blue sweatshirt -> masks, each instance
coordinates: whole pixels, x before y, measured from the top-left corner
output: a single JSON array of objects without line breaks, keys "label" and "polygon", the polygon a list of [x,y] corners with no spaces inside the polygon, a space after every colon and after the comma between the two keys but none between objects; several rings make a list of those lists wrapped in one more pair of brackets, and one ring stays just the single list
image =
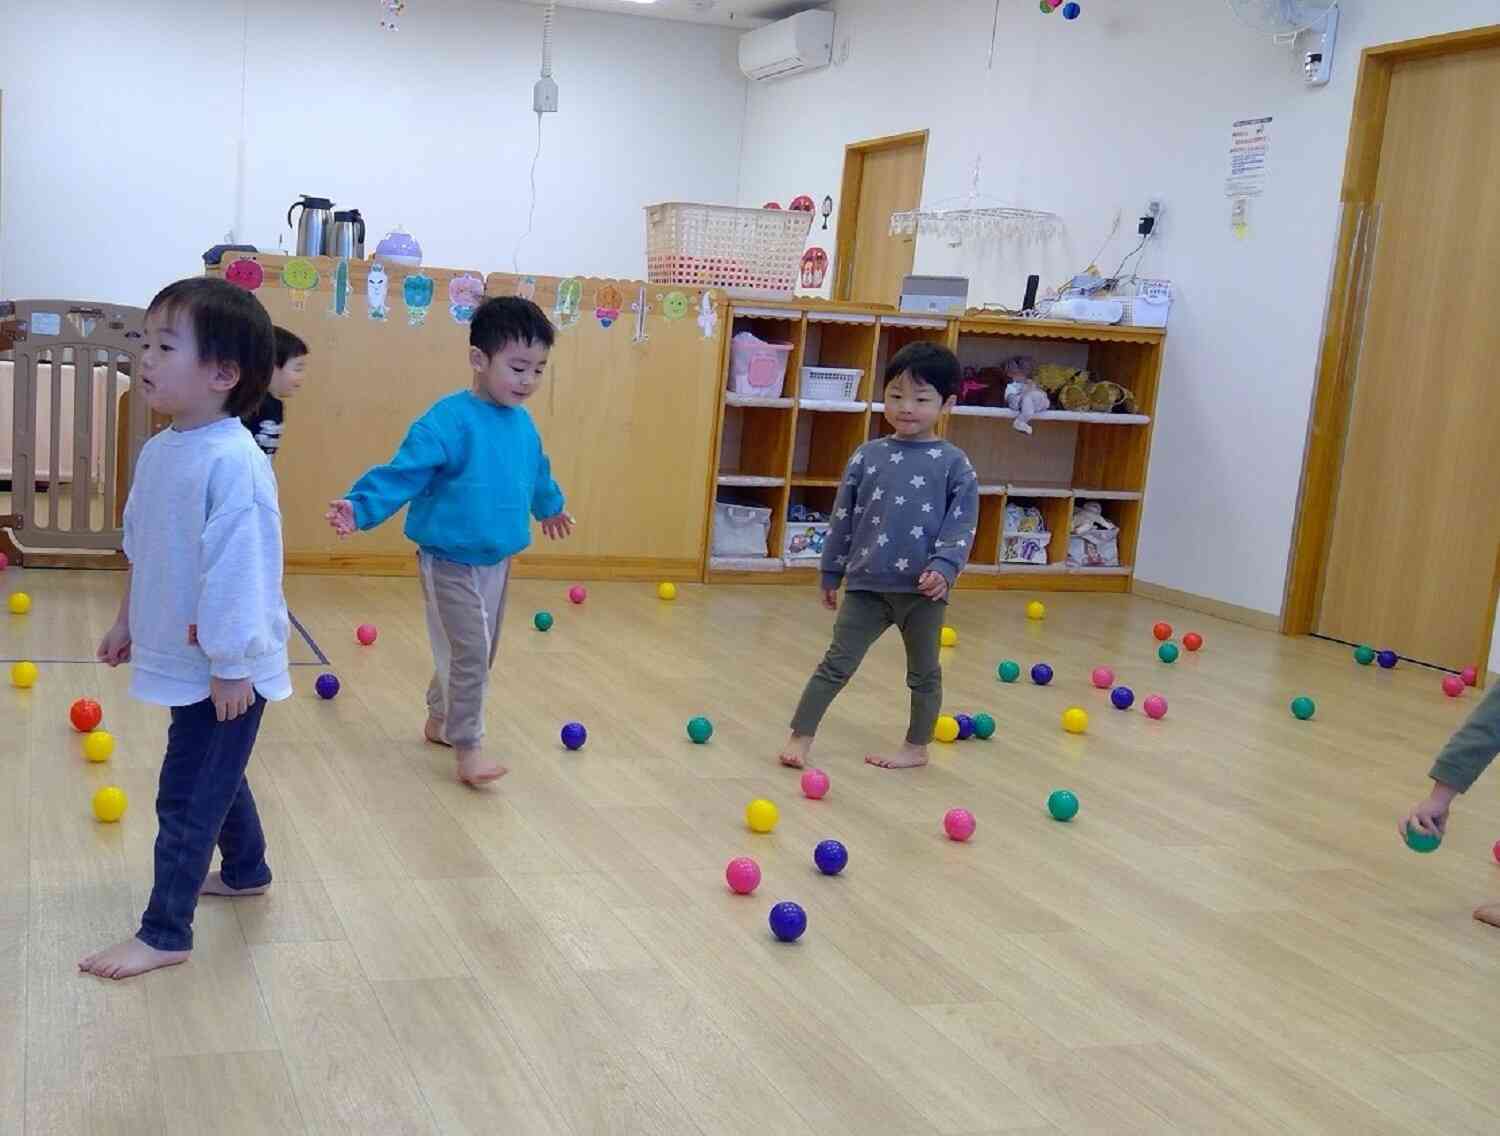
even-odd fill
[{"label": "blue sweatshirt", "polygon": [[348,494],[358,529],[375,528],[410,501],[404,534],[424,551],[461,564],[492,565],[525,549],[530,544],[530,517],[543,520],[563,512],[565,502],[531,417],[524,408],[501,407],[466,389],[440,399],[413,423],[392,461],[365,472]]}]

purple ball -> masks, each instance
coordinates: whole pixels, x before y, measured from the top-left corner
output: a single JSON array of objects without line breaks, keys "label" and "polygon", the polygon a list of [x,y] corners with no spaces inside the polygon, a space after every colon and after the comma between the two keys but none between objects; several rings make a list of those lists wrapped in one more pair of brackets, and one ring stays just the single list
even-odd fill
[{"label": "purple ball", "polygon": [[957,739],[961,741],[970,739],[975,734],[975,726],[974,719],[969,715],[960,713],[954,716],[958,726]]},{"label": "purple ball", "polygon": [[1038,663],[1032,667],[1030,673],[1032,681],[1037,685],[1042,686],[1049,684],[1053,677],[1053,669],[1048,665],[1044,663]]},{"label": "purple ball", "polygon": [[1399,657],[1396,652],[1387,649],[1379,652],[1377,658],[1379,666],[1384,669],[1390,669],[1395,668],[1399,660]]},{"label": "purple ball", "polygon": [[315,689],[318,696],[326,700],[331,700],[339,693],[340,683],[336,676],[331,673],[323,673],[318,676],[315,683]]},{"label": "purple ball", "polygon": [[587,739],[587,732],[584,726],[578,722],[569,722],[562,727],[560,736],[563,743],[568,750],[575,751],[583,747]]},{"label": "purple ball", "polygon": [[838,840],[829,839],[822,841],[815,847],[814,858],[817,867],[824,875],[838,875],[848,863],[848,853],[846,847]]},{"label": "purple ball", "polygon": [[1119,710],[1126,710],[1133,704],[1135,697],[1131,688],[1124,686],[1117,686],[1111,692],[1111,701],[1114,707]]},{"label": "purple ball", "polygon": [[784,942],[796,941],[805,932],[807,921],[805,912],[796,902],[784,901],[774,905],[770,912],[769,919],[770,927],[776,938]]}]

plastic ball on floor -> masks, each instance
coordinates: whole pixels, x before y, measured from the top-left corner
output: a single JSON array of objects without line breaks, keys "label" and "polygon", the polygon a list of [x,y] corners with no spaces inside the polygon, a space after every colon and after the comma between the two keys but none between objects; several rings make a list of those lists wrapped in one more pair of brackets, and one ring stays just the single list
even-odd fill
[{"label": "plastic ball on floor", "polygon": [[1163,642],[1158,649],[1157,653],[1160,660],[1166,664],[1172,664],[1176,662],[1180,654],[1179,649],[1176,644],[1169,642]]},{"label": "plastic ball on floor", "polygon": [[1039,601],[1031,601],[1026,608],[1026,614],[1027,618],[1034,621],[1038,621],[1044,619],[1046,615],[1046,606]]},{"label": "plastic ball on floor", "polygon": [[9,611],[13,614],[21,615],[29,612],[32,604],[30,596],[23,592],[15,592],[10,594],[8,604]]},{"label": "plastic ball on floor", "polygon": [[116,786],[103,786],[92,797],[92,807],[94,815],[100,822],[113,823],[121,819],[128,806],[128,798],[124,790]]},{"label": "plastic ball on floor", "polygon": [[937,741],[947,743],[957,741],[959,734],[959,726],[955,717],[948,715],[940,715],[934,726],[934,736]]},{"label": "plastic ball on floor", "polygon": [[1379,652],[1377,656],[1377,660],[1380,667],[1384,669],[1391,669],[1396,667],[1399,661],[1399,655],[1394,651],[1388,649],[1384,649]]},{"label": "plastic ball on floor", "polygon": [[1472,665],[1463,668],[1460,674],[1461,681],[1468,687],[1473,687],[1477,686],[1477,668]]},{"label": "plastic ball on floor", "polygon": [[1190,652],[1196,652],[1202,648],[1204,641],[1202,636],[1195,632],[1189,632],[1183,636],[1182,644],[1185,649]]},{"label": "plastic ball on floor", "polygon": [[956,646],[958,639],[958,634],[955,629],[950,626],[943,626],[940,632],[940,645],[944,647],[951,647]]},{"label": "plastic ball on floor", "polygon": [[39,673],[35,664],[29,661],[24,661],[15,662],[11,668],[10,674],[12,685],[21,689],[31,688],[35,683]]},{"label": "plastic ball on floor", "polygon": [[1066,822],[1072,820],[1079,810],[1079,801],[1075,794],[1066,789],[1052,792],[1047,801],[1047,807],[1050,814],[1055,820]]},{"label": "plastic ball on floor", "polygon": [[794,942],[804,934],[807,926],[806,913],[800,905],[790,901],[783,901],[774,905],[769,914],[769,924],[772,932],[779,941],[786,942]]},{"label": "plastic ball on floor", "polygon": [[339,693],[341,684],[336,676],[330,673],[324,673],[319,675],[315,682],[315,690],[318,696],[325,700],[331,700]]},{"label": "plastic ball on floor", "polygon": [[1117,686],[1111,692],[1111,704],[1118,710],[1128,710],[1134,702],[1135,698],[1133,690],[1126,686]]},{"label": "plastic ball on floor", "polygon": [[550,630],[554,623],[554,617],[550,612],[544,611],[539,611],[534,615],[533,622],[536,629],[541,632],[546,632]]},{"label": "plastic ball on floor", "polygon": [[1434,851],[1440,846],[1442,839],[1440,835],[1425,832],[1408,825],[1405,836],[1405,841],[1409,848],[1418,853],[1430,853]]},{"label": "plastic ball on floor", "polygon": [[977,820],[969,810],[961,808],[955,808],[947,811],[943,820],[944,831],[950,839],[956,842],[967,842],[973,835],[977,827]]},{"label": "plastic ball on floor", "polygon": [[954,716],[958,727],[957,740],[962,741],[972,738],[975,732],[975,723],[972,716],[961,713]]},{"label": "plastic ball on floor", "polygon": [[825,875],[838,875],[848,863],[848,853],[846,848],[839,840],[829,839],[817,843],[814,852],[814,862],[821,873]]},{"label": "plastic ball on floor", "polygon": [[808,768],[803,771],[800,780],[800,787],[805,797],[815,800],[820,800],[826,795],[830,787],[830,779],[824,770],[816,768]]},{"label": "plastic ball on floor", "polygon": [[1159,694],[1154,694],[1147,697],[1143,704],[1143,712],[1153,720],[1160,720],[1166,716],[1168,708],[1167,700]]},{"label": "plastic ball on floor", "polygon": [[1017,681],[1021,672],[1019,664],[1012,660],[1004,660],[998,665],[997,672],[1000,681],[1009,684]]},{"label": "plastic ball on floor", "polygon": [[1497,863],[1500,863],[1500,841],[1497,841],[1492,849],[1492,853]]},{"label": "plastic ball on floor", "polygon": [[105,731],[96,729],[88,733],[83,740],[83,752],[87,760],[93,763],[100,763],[108,760],[113,752],[115,745],[112,735]]},{"label": "plastic ball on floor", "polygon": [[5,553],[0,553],[0,571],[4,571],[8,566],[8,558]]},{"label": "plastic ball on floor", "polygon": [[1291,701],[1290,708],[1291,712],[1297,719],[1305,721],[1310,719],[1316,714],[1316,706],[1314,700],[1306,696],[1298,696]]},{"label": "plastic ball on floor", "polygon": [[1062,6],[1062,13],[1065,20],[1076,20],[1081,14],[1081,5],[1074,0],[1068,0],[1070,1]]},{"label": "plastic ball on floor", "polygon": [[1050,0],[1039,0],[1039,10],[1044,14],[1051,14],[1054,8]]},{"label": "plastic ball on floor", "polygon": [[569,589],[568,596],[570,602],[576,605],[580,605],[584,603],[587,598],[587,589],[580,585],[574,585]]},{"label": "plastic ball on floor", "polygon": [[779,818],[779,811],[774,803],[764,798],[758,798],[751,801],[746,807],[745,818],[747,826],[753,832],[764,834],[773,831]]},{"label": "plastic ball on floor", "polygon": [[1087,731],[1089,721],[1087,712],[1081,708],[1073,707],[1064,711],[1061,719],[1063,728],[1067,732],[1073,734],[1081,734]]},{"label": "plastic ball on floor", "polygon": [[658,597],[662,600],[667,601],[675,600],[677,593],[677,589],[675,584],[671,582],[663,582],[658,585],[657,592]]},{"label": "plastic ball on floor", "polygon": [[1441,687],[1446,696],[1452,698],[1458,698],[1464,693],[1466,686],[1463,680],[1460,676],[1450,674],[1442,677]]},{"label": "plastic ball on floor", "polygon": [[1162,621],[1154,624],[1152,631],[1154,637],[1159,641],[1164,641],[1168,640],[1172,637],[1173,631],[1172,625],[1166,622]]},{"label": "plastic ball on floor", "polygon": [[575,751],[583,747],[587,740],[587,730],[580,722],[567,722],[560,731],[560,738],[565,747],[571,751]]},{"label": "plastic ball on floor", "polygon": [[1365,645],[1361,645],[1356,647],[1353,653],[1354,660],[1361,666],[1367,666],[1376,660],[1376,652],[1371,648]]},{"label": "plastic ball on floor", "polygon": [[69,713],[70,722],[75,730],[85,734],[98,728],[103,718],[102,708],[97,701],[86,698],[79,698],[71,705]]},{"label": "plastic ball on floor", "polygon": [[1096,688],[1107,689],[1111,687],[1114,681],[1114,673],[1111,668],[1102,666],[1094,669],[1091,675],[1091,682]]},{"label": "plastic ball on floor", "polygon": [[368,646],[373,644],[376,640],[378,636],[378,629],[372,624],[366,623],[358,626],[356,630],[356,639],[361,645]]},{"label": "plastic ball on floor", "polygon": [[990,714],[981,712],[973,717],[974,727],[974,736],[981,740],[987,740],[995,734],[997,727],[996,721]]},{"label": "plastic ball on floor", "polygon": [[707,743],[713,734],[714,728],[710,720],[702,716],[695,716],[687,722],[686,733],[693,743],[701,745]]},{"label": "plastic ball on floor", "polygon": [[1034,684],[1041,686],[1048,685],[1053,679],[1053,669],[1046,663],[1037,663],[1031,669],[1030,676]]},{"label": "plastic ball on floor", "polygon": [[761,870],[755,860],[749,857],[738,857],[731,860],[726,867],[725,876],[726,882],[731,891],[740,895],[751,895],[759,885],[762,877]]}]

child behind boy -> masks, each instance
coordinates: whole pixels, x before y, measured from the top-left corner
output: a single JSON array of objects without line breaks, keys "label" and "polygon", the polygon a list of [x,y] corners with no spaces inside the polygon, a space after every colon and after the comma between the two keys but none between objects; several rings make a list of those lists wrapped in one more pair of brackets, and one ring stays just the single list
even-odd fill
[{"label": "child behind boy", "polygon": [[[124,514],[124,551],[131,565],[118,618],[98,647],[98,658],[110,666],[132,662],[131,695],[172,710],[159,782],[153,889],[136,936],[80,961],[81,970],[114,980],[183,962],[192,948],[192,921],[200,892],[228,896],[259,894],[272,882],[262,827],[245,774],[266,702],[289,698],[288,617],[282,591],[282,538],[276,484],[269,464],[239,420],[260,402],[270,380],[274,359],[272,322],[254,296],[224,281],[196,277],[162,289],[148,308],[138,387],[152,411],[171,418],[171,427],[150,438],[141,451]],[[221,873],[207,877],[215,844],[222,853]]]},{"label": "child behind boy", "polygon": [[257,407],[243,417],[244,424],[267,457],[273,459],[277,456],[284,428],[284,401],[295,395],[303,384],[308,346],[299,336],[277,325],[274,329],[275,347],[275,364],[268,392]]},{"label": "child behind boy", "polygon": [[[1444,835],[1452,800],[1469,789],[1500,752],[1500,684],[1495,684],[1489,691],[1462,727],[1454,733],[1435,761],[1429,775],[1434,784],[1428,797],[1414,805],[1400,826],[1403,838],[1409,828],[1437,836]],[[1500,928],[1500,901],[1479,907],[1474,912],[1475,919]]]},{"label": "child behind boy", "polygon": [[[906,741],[892,756],[868,755],[866,762],[886,769],[923,766],[942,700],[939,642],[948,596],[971,551],[978,515],[978,479],[967,456],[955,444],[937,439],[935,428],[942,413],[954,405],[961,375],[957,357],[939,345],[918,342],[901,349],[890,361],[885,373],[884,416],[894,432],[857,449],[839,489],[820,568],[823,606],[838,611],[831,647],[808,683],[791,723],[792,734],[779,755],[782,765],[803,767],[818,727],[831,702],[853,675],[870,646],[892,625],[899,627],[905,644],[911,705]],[[847,585],[843,606],[837,599],[841,581]]]},{"label": "child behind boy", "polygon": [[474,787],[503,776],[508,770],[482,754],[485,690],[498,645],[510,558],[530,545],[529,519],[534,516],[550,539],[567,538],[574,526],[525,403],[540,386],[554,338],[553,327],[540,307],[526,299],[510,297],[486,300],[471,319],[469,363],[473,373],[472,388],[443,397],[413,423],[392,462],[365,472],[345,498],[332,502],[326,518],[341,536],[377,526],[410,501],[404,532],[419,547],[419,566],[435,669],[427,691],[426,739],[455,749],[459,780]]}]

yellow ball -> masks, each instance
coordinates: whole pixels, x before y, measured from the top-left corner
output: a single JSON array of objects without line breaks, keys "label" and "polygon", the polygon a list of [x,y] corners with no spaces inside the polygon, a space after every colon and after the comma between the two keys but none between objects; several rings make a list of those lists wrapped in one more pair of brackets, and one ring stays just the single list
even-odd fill
[{"label": "yellow ball", "polygon": [[9,611],[13,614],[26,614],[31,609],[31,599],[29,595],[23,592],[15,592],[10,594],[8,601]]},{"label": "yellow ball", "polygon": [[956,741],[960,732],[957,720],[954,716],[946,715],[940,715],[935,723],[934,734],[938,741],[948,743]]},{"label": "yellow ball", "polygon": [[99,789],[93,797],[92,805],[94,814],[99,821],[109,823],[117,822],[124,814],[128,805],[128,798],[123,790],[115,786],[106,786]]},{"label": "yellow ball", "polygon": [[100,763],[108,760],[112,754],[114,747],[114,740],[111,734],[103,730],[95,730],[88,733],[83,740],[83,751],[87,759],[91,762]]},{"label": "yellow ball", "polygon": [[21,661],[14,664],[11,669],[11,682],[15,687],[24,689],[32,687],[38,676],[38,669],[34,663],[27,661]]},{"label": "yellow ball", "polygon": [[1027,605],[1026,612],[1027,618],[1031,620],[1041,620],[1045,618],[1046,614],[1046,608],[1044,604],[1039,601],[1032,601]]},{"label": "yellow ball", "polygon": [[779,818],[779,812],[776,805],[767,799],[757,798],[747,806],[745,815],[747,826],[753,831],[759,833],[768,833],[773,830]]},{"label": "yellow ball", "polygon": [[958,635],[955,629],[949,626],[945,626],[941,628],[940,639],[940,644],[944,647],[952,647],[956,645],[958,641]]},{"label": "yellow ball", "polygon": [[1062,716],[1062,726],[1068,733],[1079,734],[1086,732],[1089,722],[1088,712],[1080,708],[1074,707],[1066,710]]},{"label": "yellow ball", "polygon": [[671,582],[663,582],[658,585],[657,593],[659,598],[666,601],[670,601],[675,599],[677,595],[677,589],[675,584]]}]

